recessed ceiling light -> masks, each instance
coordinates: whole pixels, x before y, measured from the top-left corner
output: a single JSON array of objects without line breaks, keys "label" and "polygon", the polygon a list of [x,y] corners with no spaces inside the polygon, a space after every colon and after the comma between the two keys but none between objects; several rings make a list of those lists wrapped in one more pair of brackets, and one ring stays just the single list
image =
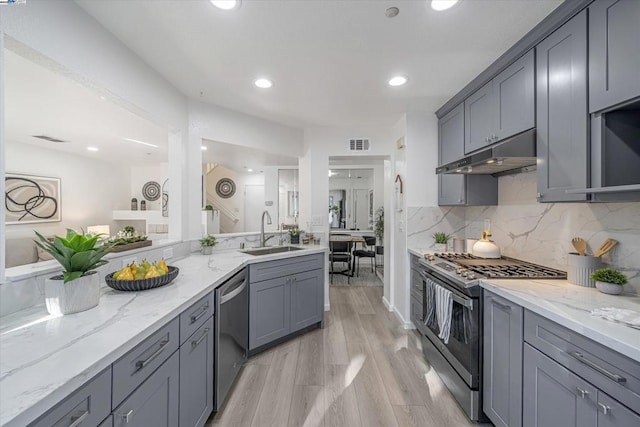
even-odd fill
[{"label": "recessed ceiling light", "polygon": [[204,145],[202,145],[201,148],[202,151],[206,151],[207,149],[208,148]]},{"label": "recessed ceiling light", "polygon": [[437,11],[442,11],[450,8],[454,6],[458,1],[459,0],[431,0],[431,8]]},{"label": "recessed ceiling light", "polygon": [[407,82],[407,78],[404,76],[395,76],[389,80],[388,83],[389,85],[394,86],[399,86],[403,85]]},{"label": "recessed ceiling light", "polygon": [[96,147],[90,147],[92,146],[86,148],[88,149],[86,150],[94,152],[96,152],[100,150]]},{"label": "recessed ceiling light", "polygon": [[210,0],[211,3],[216,7],[223,10],[230,10],[238,8],[240,5],[240,0]]},{"label": "recessed ceiling light", "polygon": [[153,144],[138,140],[130,138],[122,138],[126,141],[140,144],[151,147],[158,148],[158,145]]},{"label": "recessed ceiling light", "polygon": [[249,168],[246,170],[249,172],[253,172],[253,169]]},{"label": "recessed ceiling light", "polygon": [[254,83],[257,87],[265,89],[270,88],[274,85],[273,84],[270,80],[264,78],[260,78],[256,80],[255,79]]},{"label": "recessed ceiling light", "polygon": [[387,9],[386,8],[385,15],[387,18],[391,18],[396,17],[399,13],[399,8],[395,7],[391,7]]}]

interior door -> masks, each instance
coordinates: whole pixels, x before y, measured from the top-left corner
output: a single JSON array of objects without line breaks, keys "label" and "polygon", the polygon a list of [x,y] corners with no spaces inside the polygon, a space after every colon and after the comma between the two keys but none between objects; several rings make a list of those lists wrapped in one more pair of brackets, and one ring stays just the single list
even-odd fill
[{"label": "interior door", "polygon": [[360,230],[367,229],[369,221],[369,197],[368,190],[364,189],[360,189],[356,190],[353,190],[354,196],[354,221],[353,228],[360,229]]},{"label": "interior door", "polygon": [[261,213],[264,211],[265,207],[264,185],[245,185],[244,225],[244,231],[257,231],[261,229]]}]

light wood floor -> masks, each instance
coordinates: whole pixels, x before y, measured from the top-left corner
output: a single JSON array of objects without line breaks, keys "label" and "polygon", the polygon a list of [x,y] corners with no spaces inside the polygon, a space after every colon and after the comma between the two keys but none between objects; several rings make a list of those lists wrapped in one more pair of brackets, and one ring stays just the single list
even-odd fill
[{"label": "light wood floor", "polygon": [[331,311],[326,313],[325,328],[312,331],[251,358],[242,370],[224,407],[208,421],[207,426],[309,426],[364,426],[418,426],[422,427],[465,426],[472,425],[437,375],[424,360],[418,334],[412,330],[403,330],[394,315],[386,310],[382,303],[382,289],[378,287],[330,287]]}]

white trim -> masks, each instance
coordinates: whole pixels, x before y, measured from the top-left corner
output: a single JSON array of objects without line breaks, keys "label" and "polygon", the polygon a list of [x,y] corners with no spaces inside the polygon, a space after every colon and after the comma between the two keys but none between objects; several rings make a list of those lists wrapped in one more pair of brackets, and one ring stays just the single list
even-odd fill
[{"label": "white trim", "polygon": [[396,307],[393,307],[393,312],[401,323],[404,329],[415,329],[415,325],[410,321],[406,321],[397,309]]},{"label": "white trim", "polygon": [[388,311],[392,312],[394,309],[395,308],[391,306],[389,302],[385,296],[383,296],[382,299],[383,304]]},{"label": "white trim", "polygon": [[324,306],[324,311],[330,311],[330,303],[326,303]]}]

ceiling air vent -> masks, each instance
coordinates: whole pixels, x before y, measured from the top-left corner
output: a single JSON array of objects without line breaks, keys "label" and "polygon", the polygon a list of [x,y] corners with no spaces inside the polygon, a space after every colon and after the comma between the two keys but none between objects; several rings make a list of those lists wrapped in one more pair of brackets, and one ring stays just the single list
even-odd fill
[{"label": "ceiling air vent", "polygon": [[367,137],[366,139],[350,139],[349,147],[349,151],[369,151],[370,149],[370,141]]},{"label": "ceiling air vent", "polygon": [[59,143],[67,143],[68,141],[63,140],[45,135],[33,135],[33,137],[45,140],[50,142]]}]

